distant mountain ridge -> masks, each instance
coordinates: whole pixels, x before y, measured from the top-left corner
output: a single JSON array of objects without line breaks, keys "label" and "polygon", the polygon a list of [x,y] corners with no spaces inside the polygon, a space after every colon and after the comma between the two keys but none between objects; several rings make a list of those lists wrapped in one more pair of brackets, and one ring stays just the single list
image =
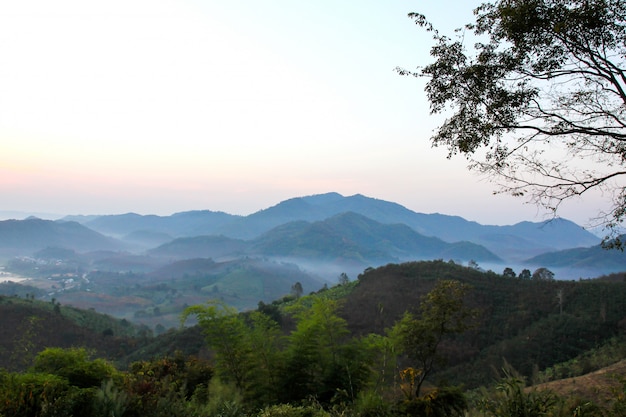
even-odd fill
[{"label": "distant mountain ridge", "polygon": [[383,224],[404,224],[423,236],[436,237],[449,243],[467,241],[484,246],[501,258],[517,261],[551,251],[596,245],[600,242],[599,238],[571,221],[559,218],[538,223],[524,222],[507,226],[483,225],[457,216],[417,213],[395,203],[368,197],[358,194],[347,197],[335,192],[289,199],[247,216],[236,216],[221,212],[203,211],[183,212],[168,216],[144,216],[133,214],[102,216],[86,221],[85,225],[104,234],[115,233],[118,237],[139,231],[148,231],[166,233],[174,237],[188,237],[202,235],[221,235],[237,239],[252,240],[278,226],[295,221],[311,222],[324,220],[336,215],[348,212],[356,213]]},{"label": "distant mountain ridge", "polygon": [[[391,259],[398,261],[409,259],[455,258],[468,259],[475,256],[477,260],[494,262],[501,261],[498,257],[484,248],[469,242],[463,246],[445,242],[438,238],[425,236],[416,232],[405,224],[382,224],[363,215],[352,212],[345,212],[331,217],[325,220],[311,223],[301,222],[286,223],[283,227],[291,226],[291,233],[278,233],[275,229],[254,240],[254,247],[264,253],[279,246],[289,251],[299,250],[311,254],[317,252],[321,254],[329,253],[346,258],[353,256],[366,259],[377,259],[382,262],[387,262]],[[288,255],[297,255],[291,251]]]},{"label": "distant mountain ridge", "polygon": [[310,222],[302,220],[289,222],[276,227],[256,238],[248,241],[222,236],[202,236],[179,238],[148,251],[154,256],[176,259],[195,257],[232,258],[239,256],[255,256],[332,262],[357,265],[362,269],[373,264],[382,264],[406,260],[442,258],[498,262],[502,260],[483,247],[470,242],[448,243],[437,238],[424,236],[403,224],[386,225],[375,221],[357,213],[347,212],[329,218],[325,220]]},{"label": "distant mountain ridge", "polygon": [[85,226],[73,221],[54,221],[35,218],[29,218],[22,220],[10,220],[0,221],[0,253],[6,256],[22,254],[26,251],[32,252],[53,246],[83,251],[119,249],[124,244],[110,237],[105,236]]},{"label": "distant mountain ridge", "polygon": [[[40,250],[50,246],[66,247],[81,252],[93,250],[131,251],[176,260],[198,257],[225,260],[246,256],[309,259],[326,263],[347,262],[356,268],[417,259],[447,259],[464,262],[472,260],[489,264],[522,267],[524,262],[542,254],[596,246],[601,242],[599,238],[570,221],[558,218],[542,222],[523,222],[506,226],[484,225],[456,216],[418,213],[398,204],[357,194],[348,197],[333,192],[324,194],[292,198],[247,216],[239,216],[207,210],[186,211],[167,216],[128,214],[96,216],[71,216],[55,222],[33,219],[22,226],[40,224],[40,235],[25,232],[17,239],[9,233],[11,221],[0,222],[0,251],[10,254],[30,247]],[[593,267],[600,274],[626,270],[626,266],[613,262],[608,269],[596,262]],[[59,230],[52,232],[53,225]]]},{"label": "distant mountain ridge", "polygon": [[[617,271],[623,271],[626,266],[626,252],[619,250],[608,250],[599,245],[589,247],[575,248],[559,251],[545,253],[526,260],[529,265],[538,265],[551,268],[567,268],[572,270],[585,271],[593,271],[602,268]],[[619,238],[624,242],[626,235]]]}]

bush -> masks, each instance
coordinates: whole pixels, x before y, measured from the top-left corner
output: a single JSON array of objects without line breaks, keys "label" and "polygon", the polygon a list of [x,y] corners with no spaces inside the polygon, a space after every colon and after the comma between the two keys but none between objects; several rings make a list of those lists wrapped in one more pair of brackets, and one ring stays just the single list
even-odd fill
[{"label": "bush", "polygon": [[390,416],[392,413],[391,404],[374,391],[369,390],[360,392],[352,406],[355,415],[362,417],[381,417]]},{"label": "bush", "polygon": [[488,414],[497,417],[522,417],[547,415],[556,409],[558,402],[557,396],[549,391],[536,391],[538,390],[524,391],[525,385],[524,380],[512,376],[508,376],[496,386],[496,391],[490,398],[486,398],[480,403],[480,408]]},{"label": "bush", "polygon": [[33,369],[36,372],[57,375],[66,378],[70,385],[82,388],[100,387],[104,381],[114,376],[116,372],[115,368],[104,360],[101,359],[89,360],[87,351],[84,349],[73,348],[69,349],[57,348],[48,348],[37,355]]},{"label": "bush", "polygon": [[456,387],[444,387],[432,390],[428,394],[408,400],[406,400],[398,404],[396,412],[400,415],[413,416],[448,417],[460,417],[464,416],[468,406],[466,399],[460,388]]},{"label": "bush", "polygon": [[296,406],[289,404],[277,404],[279,405],[266,406],[258,415],[258,417],[328,417],[329,415],[320,408],[316,408],[312,406]]},{"label": "bush", "polygon": [[82,389],[70,386],[66,379],[55,375],[35,373],[17,374],[5,374],[0,375],[0,415],[9,416],[32,417],[53,417],[88,416],[92,415],[92,404],[94,396],[94,391],[89,389]]}]

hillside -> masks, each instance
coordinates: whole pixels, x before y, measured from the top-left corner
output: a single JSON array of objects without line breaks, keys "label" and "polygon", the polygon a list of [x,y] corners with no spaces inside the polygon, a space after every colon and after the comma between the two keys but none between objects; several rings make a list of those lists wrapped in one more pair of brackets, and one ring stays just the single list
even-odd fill
[{"label": "hillside", "polygon": [[149,329],[138,327],[125,320],[121,320],[91,311],[73,308],[50,302],[42,302],[31,299],[0,295],[0,315],[2,322],[0,329],[0,368],[11,370],[20,370],[29,366],[35,354],[47,347],[85,347],[95,352],[99,356],[113,361],[120,360],[141,346],[138,336],[151,334]]},{"label": "hillside", "polygon": [[[455,383],[462,383],[471,388],[493,378],[492,370],[502,368],[504,358],[523,375],[531,376],[535,369],[542,369],[570,359],[616,335],[626,316],[626,283],[604,282],[595,280],[583,281],[539,281],[510,278],[440,261],[431,261],[389,265],[371,270],[361,275],[358,284],[345,301],[343,316],[354,334],[381,333],[395,322],[406,309],[416,310],[417,301],[431,289],[437,279],[455,279],[471,285],[473,289],[467,301],[482,312],[478,326],[445,346],[450,355],[448,370],[440,370],[440,377]],[[558,303],[557,294],[563,294],[563,304]]]},{"label": "hillside", "polygon": [[593,401],[596,404],[606,407],[610,406],[614,401],[616,396],[614,392],[620,392],[623,388],[623,381],[626,376],[626,360],[622,360],[604,368],[583,375],[559,380],[537,385],[534,388],[538,390],[549,390],[558,394],[566,398],[582,398]]}]

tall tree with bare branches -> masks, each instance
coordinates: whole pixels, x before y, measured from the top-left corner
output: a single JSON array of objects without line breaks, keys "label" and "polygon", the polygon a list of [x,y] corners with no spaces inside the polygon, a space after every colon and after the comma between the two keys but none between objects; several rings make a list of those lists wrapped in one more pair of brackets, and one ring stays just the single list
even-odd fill
[{"label": "tall tree with bare branches", "polygon": [[432,145],[448,147],[449,155],[462,154],[468,158],[470,168],[486,175],[496,183],[496,191],[521,196],[556,213],[563,201],[598,190],[607,198],[606,206],[599,207],[595,223],[606,227],[607,241],[616,235],[626,215],[626,4],[623,0],[502,0],[489,4],[484,4],[475,10],[475,21],[458,31],[455,37],[442,36],[419,12],[408,15],[432,34],[435,44],[430,51],[435,61],[414,71],[398,69],[401,74],[428,78],[425,90],[433,113],[441,113],[448,116],[431,137]]}]

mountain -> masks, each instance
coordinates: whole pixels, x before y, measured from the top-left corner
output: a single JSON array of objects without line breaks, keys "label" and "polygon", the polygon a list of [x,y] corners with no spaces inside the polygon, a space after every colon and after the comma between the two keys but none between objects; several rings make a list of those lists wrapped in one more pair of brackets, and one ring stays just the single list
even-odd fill
[{"label": "mountain", "polygon": [[368,197],[359,194],[347,197],[337,193],[329,193],[288,199],[276,205],[232,222],[219,231],[224,234],[245,239],[251,239],[279,225],[292,221],[302,220],[311,222],[321,220],[346,212],[353,212],[367,217],[378,222],[388,224],[404,223],[414,228],[417,232],[429,236],[436,236],[428,227],[420,229],[414,225],[421,223],[415,220],[415,216],[427,218],[431,215],[418,214],[398,204]]},{"label": "mountain", "polygon": [[[398,204],[368,197],[359,194],[347,197],[334,193],[329,193],[288,200],[270,208],[251,215],[246,218],[248,226],[253,223],[262,224],[261,220],[271,220],[271,224],[279,223],[279,218],[310,221],[321,220],[345,212],[357,213],[383,224],[405,224],[422,235],[436,237],[447,242],[455,242],[468,241],[482,245],[500,257],[505,259],[520,260],[548,251],[599,244],[600,239],[574,223],[564,219],[556,219],[540,222],[522,222],[509,226],[484,225],[455,216],[445,215],[437,213],[431,214],[416,213]],[[245,232],[234,230],[238,223],[234,222],[229,225],[231,232],[244,238]],[[261,230],[257,225],[256,230]]]},{"label": "mountain", "polygon": [[517,262],[547,252],[580,247],[588,247],[601,243],[599,238],[570,221],[560,218],[541,222],[523,222],[506,226],[484,225],[455,216],[436,213],[428,214],[414,212],[396,203],[368,197],[358,194],[346,197],[335,192],[289,199],[268,208],[246,216],[235,216],[220,212],[202,211],[181,212],[170,216],[144,216],[133,214],[102,216],[95,218],[85,217],[85,225],[97,231],[118,236],[131,236],[139,231],[165,234],[175,237],[190,237],[204,235],[217,235],[244,240],[253,240],[279,226],[298,221],[311,222],[322,221],[339,214],[350,212],[364,216],[379,223],[389,225],[404,224],[423,236],[435,237],[449,243],[466,241],[481,245],[497,256],[509,262]]},{"label": "mountain", "polygon": [[59,247],[84,252],[98,250],[118,250],[124,247],[122,243],[88,228],[76,222],[68,221],[54,221],[35,218],[30,218],[23,220],[12,220],[0,221],[0,254],[5,256],[26,255],[48,247]]},{"label": "mountain", "polygon": [[233,258],[243,256],[272,257],[351,265],[359,271],[368,266],[408,260],[441,258],[490,262],[501,262],[498,257],[483,247],[469,242],[448,243],[434,237],[423,236],[404,224],[383,224],[357,213],[345,212],[320,221],[309,222],[301,220],[281,224],[255,239],[247,241],[220,236],[203,236],[180,238],[149,251],[150,256],[174,259],[205,258]]},{"label": "mountain", "polygon": [[244,255],[249,245],[246,241],[220,236],[196,236],[190,237],[178,238],[148,251],[151,256],[173,259],[207,258],[218,259],[226,257],[232,257]]},{"label": "mountain", "polygon": [[588,276],[591,270],[596,276],[602,274],[608,274],[625,271],[626,269],[626,252],[620,250],[603,248],[601,244],[596,246],[585,248],[576,248],[559,251],[545,253],[526,260],[526,264],[554,268],[558,268],[571,270],[581,274],[581,276],[585,276],[586,271]]},{"label": "mountain", "polygon": [[169,216],[143,215],[133,213],[99,216],[95,218],[86,217],[84,225],[99,232],[113,235],[119,237],[142,231],[158,232],[176,237],[216,234],[216,230],[220,227],[239,217],[225,213],[206,210],[180,212]]},{"label": "mountain", "polygon": [[252,252],[267,255],[361,262],[365,265],[370,264],[381,264],[394,261],[412,259],[450,258],[468,260],[473,259],[482,261],[497,262],[501,260],[486,249],[472,243],[450,244],[437,238],[423,236],[404,224],[383,224],[357,213],[346,212],[321,221],[310,223],[299,221],[280,226],[253,240]]}]

